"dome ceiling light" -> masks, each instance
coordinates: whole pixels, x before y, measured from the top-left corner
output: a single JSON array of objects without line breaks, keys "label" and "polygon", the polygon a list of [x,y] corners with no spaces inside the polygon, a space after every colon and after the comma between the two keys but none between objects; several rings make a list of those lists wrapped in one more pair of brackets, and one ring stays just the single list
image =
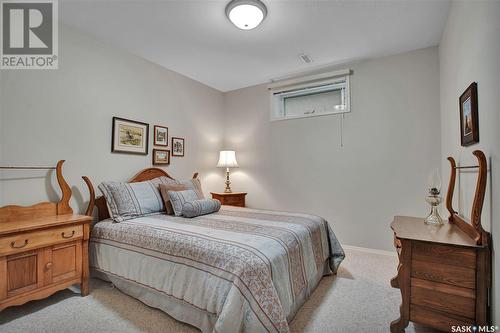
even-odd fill
[{"label": "dome ceiling light", "polygon": [[261,1],[257,0],[231,0],[226,7],[226,15],[233,24],[240,29],[245,30],[250,30],[256,28],[263,20],[267,14],[267,9],[265,5]]}]

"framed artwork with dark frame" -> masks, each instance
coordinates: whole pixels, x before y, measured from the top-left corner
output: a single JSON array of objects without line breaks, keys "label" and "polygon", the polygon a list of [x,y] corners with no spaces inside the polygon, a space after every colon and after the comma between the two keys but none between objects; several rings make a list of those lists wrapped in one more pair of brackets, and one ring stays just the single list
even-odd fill
[{"label": "framed artwork with dark frame", "polygon": [[153,149],[153,165],[169,165],[170,163],[170,152],[169,150],[159,149]]},{"label": "framed artwork with dark frame", "polygon": [[168,128],[163,126],[155,125],[154,126],[154,145],[157,146],[168,146]]},{"label": "framed artwork with dark frame", "polygon": [[461,134],[460,134],[462,146],[468,146],[479,142],[479,129],[478,108],[477,87],[477,83],[473,82],[464,92],[459,98],[460,108],[460,126]]},{"label": "framed artwork with dark frame", "polygon": [[149,124],[123,118],[113,117],[112,124],[112,152],[133,154],[148,155]]},{"label": "framed artwork with dark frame", "polygon": [[183,157],[185,153],[185,142],[184,138],[172,137],[172,147],[171,145],[172,152],[172,156]]}]

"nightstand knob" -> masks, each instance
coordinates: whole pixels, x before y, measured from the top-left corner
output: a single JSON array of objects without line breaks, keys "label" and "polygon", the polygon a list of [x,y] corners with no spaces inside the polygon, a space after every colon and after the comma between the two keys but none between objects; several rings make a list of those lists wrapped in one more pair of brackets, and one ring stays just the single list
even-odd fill
[{"label": "nightstand knob", "polygon": [[48,270],[53,266],[53,263],[52,262],[48,262],[45,266],[45,269]]}]

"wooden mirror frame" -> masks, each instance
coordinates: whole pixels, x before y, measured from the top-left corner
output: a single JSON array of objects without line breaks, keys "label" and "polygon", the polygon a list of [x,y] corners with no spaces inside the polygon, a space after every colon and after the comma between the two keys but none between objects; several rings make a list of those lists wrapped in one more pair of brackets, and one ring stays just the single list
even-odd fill
[{"label": "wooden mirror frame", "polygon": [[[450,214],[449,218],[449,222],[455,224],[475,241],[477,245],[487,246],[488,244],[489,234],[483,228],[481,222],[481,215],[485,196],[487,177],[487,161],[483,152],[479,150],[475,150],[473,153],[476,157],[478,161],[478,166],[457,166],[455,160],[451,157],[447,158],[450,163],[451,171],[448,190],[446,198],[446,207]],[[479,169],[472,209],[470,223],[463,218],[453,207],[453,197],[455,186],[457,169],[475,169]]]}]

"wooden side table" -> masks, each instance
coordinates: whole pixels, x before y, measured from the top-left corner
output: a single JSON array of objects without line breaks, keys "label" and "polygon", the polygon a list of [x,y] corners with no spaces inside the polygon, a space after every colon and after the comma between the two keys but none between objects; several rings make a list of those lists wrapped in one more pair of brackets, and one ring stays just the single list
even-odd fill
[{"label": "wooden side table", "polygon": [[244,192],[233,192],[229,193],[221,192],[211,192],[212,198],[220,201],[222,205],[228,205],[232,206],[245,207],[245,196],[248,194]]}]

